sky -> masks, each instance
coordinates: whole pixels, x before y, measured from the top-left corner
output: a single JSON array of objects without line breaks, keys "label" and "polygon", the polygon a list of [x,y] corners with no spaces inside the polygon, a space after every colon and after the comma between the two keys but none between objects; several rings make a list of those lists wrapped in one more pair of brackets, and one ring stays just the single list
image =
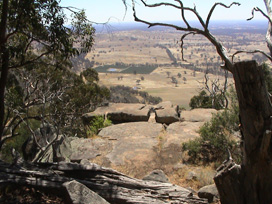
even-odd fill
[{"label": "sky", "polygon": [[[61,0],[61,6],[72,6],[81,9],[85,9],[88,19],[93,22],[100,23],[104,23],[108,21],[113,22],[134,22],[133,18],[131,4],[131,0],[126,0],[128,4],[127,12],[122,0]],[[212,20],[245,20],[251,16],[251,11],[253,7],[257,6],[265,11],[263,0],[239,0],[235,2],[241,3],[241,6],[237,6],[235,5],[228,9],[218,6],[213,15]],[[139,3],[136,6],[137,16],[142,19],[150,21],[176,21],[181,19],[180,13],[177,9],[169,7],[164,6],[160,8],[146,8]],[[220,1],[208,0],[183,0],[184,6],[190,7],[194,7],[194,3],[197,10],[204,19],[205,19],[210,9],[214,3]],[[177,3],[173,0],[144,0],[149,4],[161,2]],[[253,18],[257,20],[261,19],[265,19],[260,13],[256,13],[255,18]],[[186,15],[189,20],[196,20],[193,16],[188,13]],[[227,0],[221,0],[222,3],[228,5],[233,1]]]}]

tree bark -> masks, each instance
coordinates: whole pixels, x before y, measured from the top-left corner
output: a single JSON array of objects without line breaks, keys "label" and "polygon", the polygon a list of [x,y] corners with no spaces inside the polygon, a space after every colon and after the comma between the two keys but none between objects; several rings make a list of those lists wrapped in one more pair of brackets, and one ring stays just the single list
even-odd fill
[{"label": "tree bark", "polygon": [[239,104],[239,109],[242,138],[242,144],[241,142],[243,156],[242,165],[236,165],[231,159],[225,163],[220,167],[214,180],[217,186],[222,204],[267,204],[272,203],[272,195],[271,191],[272,187],[272,168],[271,161],[272,157],[271,136],[272,123],[271,119],[272,111],[271,102],[265,85],[262,67],[257,65],[256,61],[248,61],[244,62],[240,62],[234,65],[233,73]]},{"label": "tree bark", "polygon": [[4,125],[5,109],[5,102],[4,104],[5,91],[7,80],[8,75],[9,59],[9,53],[6,47],[6,41],[7,23],[9,3],[9,1],[8,0],[4,0],[1,13],[2,13],[1,17],[0,30],[0,45],[1,65],[0,72],[1,70],[0,85],[0,150],[2,145],[2,140],[1,140],[3,136],[5,124]]},{"label": "tree bark", "polygon": [[68,181],[76,180],[98,194],[112,204],[141,204],[145,203],[152,204],[188,203],[193,204],[208,204],[207,199],[201,199],[196,196],[190,191],[184,188],[168,183],[163,183],[152,181],[147,181],[131,178],[116,171],[111,169],[101,167],[95,164],[90,163],[86,164],[68,163],[44,163],[24,165],[24,167],[16,166],[12,166],[0,161],[0,184],[6,184],[25,185],[43,189],[50,193],[59,193],[61,197],[65,191],[63,184]]}]

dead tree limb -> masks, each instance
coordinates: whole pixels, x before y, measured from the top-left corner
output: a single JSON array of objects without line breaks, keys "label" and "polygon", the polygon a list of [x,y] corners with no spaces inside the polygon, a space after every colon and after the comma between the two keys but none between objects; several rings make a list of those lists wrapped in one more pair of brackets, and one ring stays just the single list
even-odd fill
[{"label": "dead tree limb", "polygon": [[[179,6],[171,3],[166,3],[148,4],[143,0],[140,1],[147,7],[152,7],[169,6],[180,10],[182,19],[186,26],[178,26],[173,24],[165,23],[158,23],[160,22],[153,23],[142,19],[138,17],[136,11],[135,0],[132,0],[132,5],[133,13],[135,21],[140,22],[141,22],[148,25],[149,27],[160,26],[168,27],[173,28],[177,30],[187,32],[181,37],[182,41],[182,46],[183,44],[183,40],[190,34],[195,34],[202,35],[208,39],[215,47],[217,51],[217,52],[225,63],[226,64],[222,67],[228,71],[232,71],[233,64],[229,58],[229,54],[228,54],[227,50],[220,41],[219,41],[210,33],[209,28],[208,28],[211,17],[214,11],[217,6],[221,6],[226,8],[230,8],[234,5],[240,5],[240,3],[236,2],[231,3],[229,6],[222,3],[215,3],[213,7],[211,9],[206,20],[207,21],[204,21],[197,11],[196,7],[192,8],[186,7],[184,7],[182,1],[178,0],[174,0],[179,3]],[[191,26],[184,13],[184,11],[188,11],[192,13],[198,20],[202,27],[202,29],[195,27]]]},{"label": "dead tree limb", "polygon": [[[252,20],[254,17],[255,10],[257,12],[260,12],[268,21],[268,27],[266,35],[266,40],[267,46],[270,52],[270,61],[272,61],[271,59],[272,53],[272,11],[270,3],[271,5],[271,0],[263,0],[266,8],[267,13],[266,13],[261,9],[258,7],[254,7],[252,10],[252,17],[247,19],[248,20]],[[265,55],[266,57],[268,56],[266,55]],[[263,52],[262,54],[264,54]]]},{"label": "dead tree limb", "polygon": [[53,193],[57,192],[62,193],[64,189],[63,183],[70,181],[75,180],[83,184],[98,194],[112,204],[140,204],[147,203],[162,204],[179,203],[202,204],[206,204],[208,203],[206,199],[201,199],[191,193],[192,192],[184,188],[168,183],[163,183],[151,181],[147,181],[131,178],[114,170],[101,167],[95,164],[90,163],[86,165],[74,163],[42,163],[34,165],[27,165],[22,168],[18,167],[11,167],[7,164],[0,161],[0,185],[6,184],[25,185],[43,189]]}]

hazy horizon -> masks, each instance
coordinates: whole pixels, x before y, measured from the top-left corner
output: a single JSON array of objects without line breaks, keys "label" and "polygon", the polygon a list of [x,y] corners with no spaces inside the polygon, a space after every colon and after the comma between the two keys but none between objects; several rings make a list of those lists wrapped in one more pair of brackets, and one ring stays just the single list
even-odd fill
[{"label": "hazy horizon", "polygon": [[[238,19],[240,20],[213,20],[211,21],[209,26],[210,30],[223,30],[227,29],[234,30],[245,30],[252,29],[252,31],[257,31],[261,33],[266,32],[267,28],[267,20],[254,20],[248,21]],[[134,30],[158,30],[171,29],[171,28],[159,26],[151,27],[153,28],[148,28],[148,25],[141,23],[133,21],[131,22],[127,22],[121,21],[123,22],[110,22],[106,24],[94,24],[94,26],[98,32],[109,31],[107,30],[113,31]],[[161,21],[161,23],[166,23],[173,24],[181,26],[184,25],[179,21]],[[193,26],[199,27],[200,28],[201,26],[198,21],[192,20],[188,22]]]}]

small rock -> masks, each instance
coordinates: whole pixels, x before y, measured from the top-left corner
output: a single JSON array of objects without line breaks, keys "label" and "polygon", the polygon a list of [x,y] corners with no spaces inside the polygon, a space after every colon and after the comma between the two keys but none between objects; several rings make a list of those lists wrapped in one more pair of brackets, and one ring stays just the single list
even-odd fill
[{"label": "small rock", "polygon": [[80,162],[80,164],[85,165],[90,165],[92,163],[90,161],[86,159],[82,159]]},{"label": "small rock", "polygon": [[186,180],[190,181],[188,180],[196,180],[197,178],[197,174],[193,171],[189,171],[191,172],[188,172],[186,179]]},{"label": "small rock", "polygon": [[63,184],[66,189],[67,193],[66,198],[66,203],[71,204],[109,204],[106,200],[88,188],[84,185],[74,180],[73,181],[67,182],[66,182]]},{"label": "small rock", "polygon": [[169,183],[169,180],[165,174],[162,170],[155,170],[153,171],[148,175],[143,178],[143,180],[147,180],[160,182],[165,183]]},{"label": "small rock", "polygon": [[213,202],[215,198],[219,198],[219,196],[218,191],[215,185],[216,184],[212,184],[212,185],[205,186],[200,189],[199,188],[198,195],[200,198],[204,198],[208,199],[209,204],[210,203]]},{"label": "small rock", "polygon": [[178,163],[173,166],[173,170],[179,170],[184,168],[185,166],[186,168],[186,165],[181,163]]}]

